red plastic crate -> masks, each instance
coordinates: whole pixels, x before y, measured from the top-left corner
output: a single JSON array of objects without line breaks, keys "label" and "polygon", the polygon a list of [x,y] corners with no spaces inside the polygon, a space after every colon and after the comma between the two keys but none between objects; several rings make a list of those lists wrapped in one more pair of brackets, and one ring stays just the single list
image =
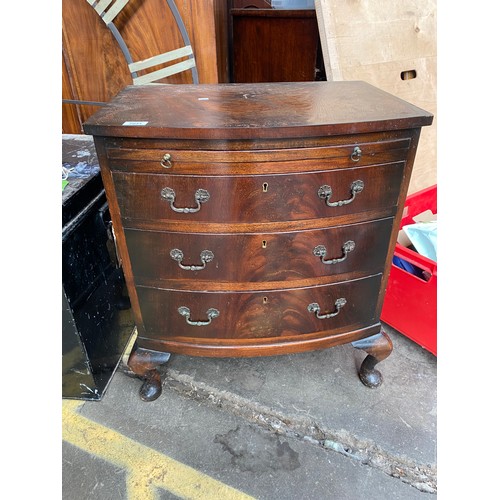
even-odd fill
[{"label": "red plastic crate", "polygon": [[[394,256],[406,261],[429,274],[431,278],[427,281],[393,264],[391,266],[386,293],[381,316],[381,320],[429,351],[437,356],[437,263],[412,250],[396,244]],[[433,213],[437,214],[437,184],[407,197],[400,227],[414,222],[412,218],[429,208]]]}]

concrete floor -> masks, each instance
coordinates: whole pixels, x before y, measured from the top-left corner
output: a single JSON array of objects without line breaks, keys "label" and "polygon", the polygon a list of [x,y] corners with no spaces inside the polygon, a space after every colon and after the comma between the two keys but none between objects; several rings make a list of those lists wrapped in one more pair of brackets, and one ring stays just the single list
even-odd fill
[{"label": "concrete floor", "polygon": [[101,401],[63,400],[63,500],[103,499],[169,499],[173,498],[291,500],[425,499],[433,497],[437,490],[436,465],[436,357],[390,328],[385,327],[394,343],[394,353],[379,365],[385,382],[379,389],[367,389],[357,378],[357,369],[366,354],[347,345],[316,352],[273,357],[232,359],[196,358],[173,355],[163,370],[163,395],[153,403],[143,403],[138,396],[140,381],[129,377],[118,368]]}]

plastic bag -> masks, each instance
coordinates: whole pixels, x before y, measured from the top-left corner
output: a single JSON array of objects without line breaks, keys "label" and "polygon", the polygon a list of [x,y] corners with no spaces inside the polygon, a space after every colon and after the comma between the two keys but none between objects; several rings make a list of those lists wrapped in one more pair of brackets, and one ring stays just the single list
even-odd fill
[{"label": "plastic bag", "polygon": [[437,221],[431,222],[421,222],[404,226],[402,228],[416,250],[422,255],[436,262],[437,262]]}]

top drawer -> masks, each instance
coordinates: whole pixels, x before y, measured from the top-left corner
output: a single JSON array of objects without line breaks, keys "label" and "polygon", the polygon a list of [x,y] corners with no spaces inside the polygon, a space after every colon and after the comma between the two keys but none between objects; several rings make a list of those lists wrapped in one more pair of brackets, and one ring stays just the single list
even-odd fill
[{"label": "top drawer", "polygon": [[359,214],[359,220],[367,220],[371,217],[367,214],[374,211],[378,217],[380,211],[389,210],[389,216],[394,214],[404,170],[404,161],[379,166],[294,174],[242,176],[199,176],[193,175],[179,176],[116,172],[112,174],[124,227],[138,227],[139,221],[155,221],[162,224],[171,221],[221,223],[254,223],[311,220]]},{"label": "top drawer", "polygon": [[[282,148],[266,149],[266,147],[285,145],[280,143],[260,144],[262,149],[238,149],[239,147],[248,148],[253,145],[244,143],[224,144],[227,150],[196,149],[204,145],[190,143],[148,140],[125,140],[109,139],[106,144],[106,150],[111,170],[140,173],[196,174],[209,175],[251,175],[259,173],[288,173],[365,166],[406,160],[411,138],[405,136],[388,138],[379,134],[366,137],[352,136],[319,139],[320,146],[308,147],[309,141],[304,141],[304,147],[292,147],[295,143]],[[207,147],[222,146],[211,144],[203,144]]]}]

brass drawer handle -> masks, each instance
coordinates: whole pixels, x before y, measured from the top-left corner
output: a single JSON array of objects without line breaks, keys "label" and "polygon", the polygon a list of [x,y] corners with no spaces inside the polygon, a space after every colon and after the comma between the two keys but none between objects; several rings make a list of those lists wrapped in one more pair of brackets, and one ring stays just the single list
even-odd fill
[{"label": "brass drawer handle", "polygon": [[172,166],[171,155],[168,153],[166,153],[163,157],[161,161],[160,160],[160,165],[165,168],[171,168]]},{"label": "brass drawer handle", "polygon": [[217,318],[220,314],[218,310],[214,308],[208,308],[207,313],[208,321],[192,321],[190,318],[191,312],[189,308],[185,306],[178,307],[179,314],[184,317],[186,321],[189,325],[196,326],[204,326],[209,325],[212,321],[212,319]]},{"label": "brass drawer handle", "polygon": [[323,314],[319,314],[320,308],[319,304],[315,303],[310,303],[307,309],[310,313],[315,313],[316,317],[321,320],[326,319],[332,318],[339,314],[341,308],[345,306],[348,301],[344,298],[340,298],[335,301],[335,305],[336,309],[334,312],[330,313]]},{"label": "brass drawer handle", "polygon": [[351,155],[351,160],[355,162],[357,162],[361,159],[362,153],[362,149],[357,146],[355,146],[353,151]]},{"label": "brass drawer handle", "polygon": [[327,200],[326,201],[327,206],[332,207],[336,207],[346,205],[352,202],[355,198],[357,194],[361,192],[364,188],[364,182],[361,180],[355,180],[351,185],[351,196],[349,199],[332,202],[329,201],[333,193],[332,187],[328,185],[324,185],[319,188],[318,193],[319,198]]},{"label": "brass drawer handle", "polygon": [[194,213],[199,211],[202,204],[206,202],[210,199],[210,195],[208,191],[201,189],[196,190],[195,195],[195,199],[197,206],[194,208],[179,208],[174,206],[176,195],[175,191],[169,187],[165,187],[161,192],[161,197],[169,202],[172,210],[178,213]]},{"label": "brass drawer handle", "polygon": [[177,262],[179,267],[184,270],[197,271],[201,270],[205,268],[207,263],[211,262],[214,258],[214,254],[209,250],[204,250],[200,253],[200,257],[203,265],[186,265],[182,264],[182,259],[183,261],[184,256],[183,252],[179,249],[175,249],[170,250],[170,255],[173,260]]},{"label": "brass drawer handle", "polygon": [[354,250],[355,246],[354,241],[349,240],[343,244],[342,248],[343,252],[343,256],[340,258],[334,258],[329,260],[325,259],[326,253],[327,251],[325,246],[321,245],[316,246],[313,250],[314,255],[321,258],[321,262],[328,265],[332,264],[336,264],[345,261],[348,253]]}]

